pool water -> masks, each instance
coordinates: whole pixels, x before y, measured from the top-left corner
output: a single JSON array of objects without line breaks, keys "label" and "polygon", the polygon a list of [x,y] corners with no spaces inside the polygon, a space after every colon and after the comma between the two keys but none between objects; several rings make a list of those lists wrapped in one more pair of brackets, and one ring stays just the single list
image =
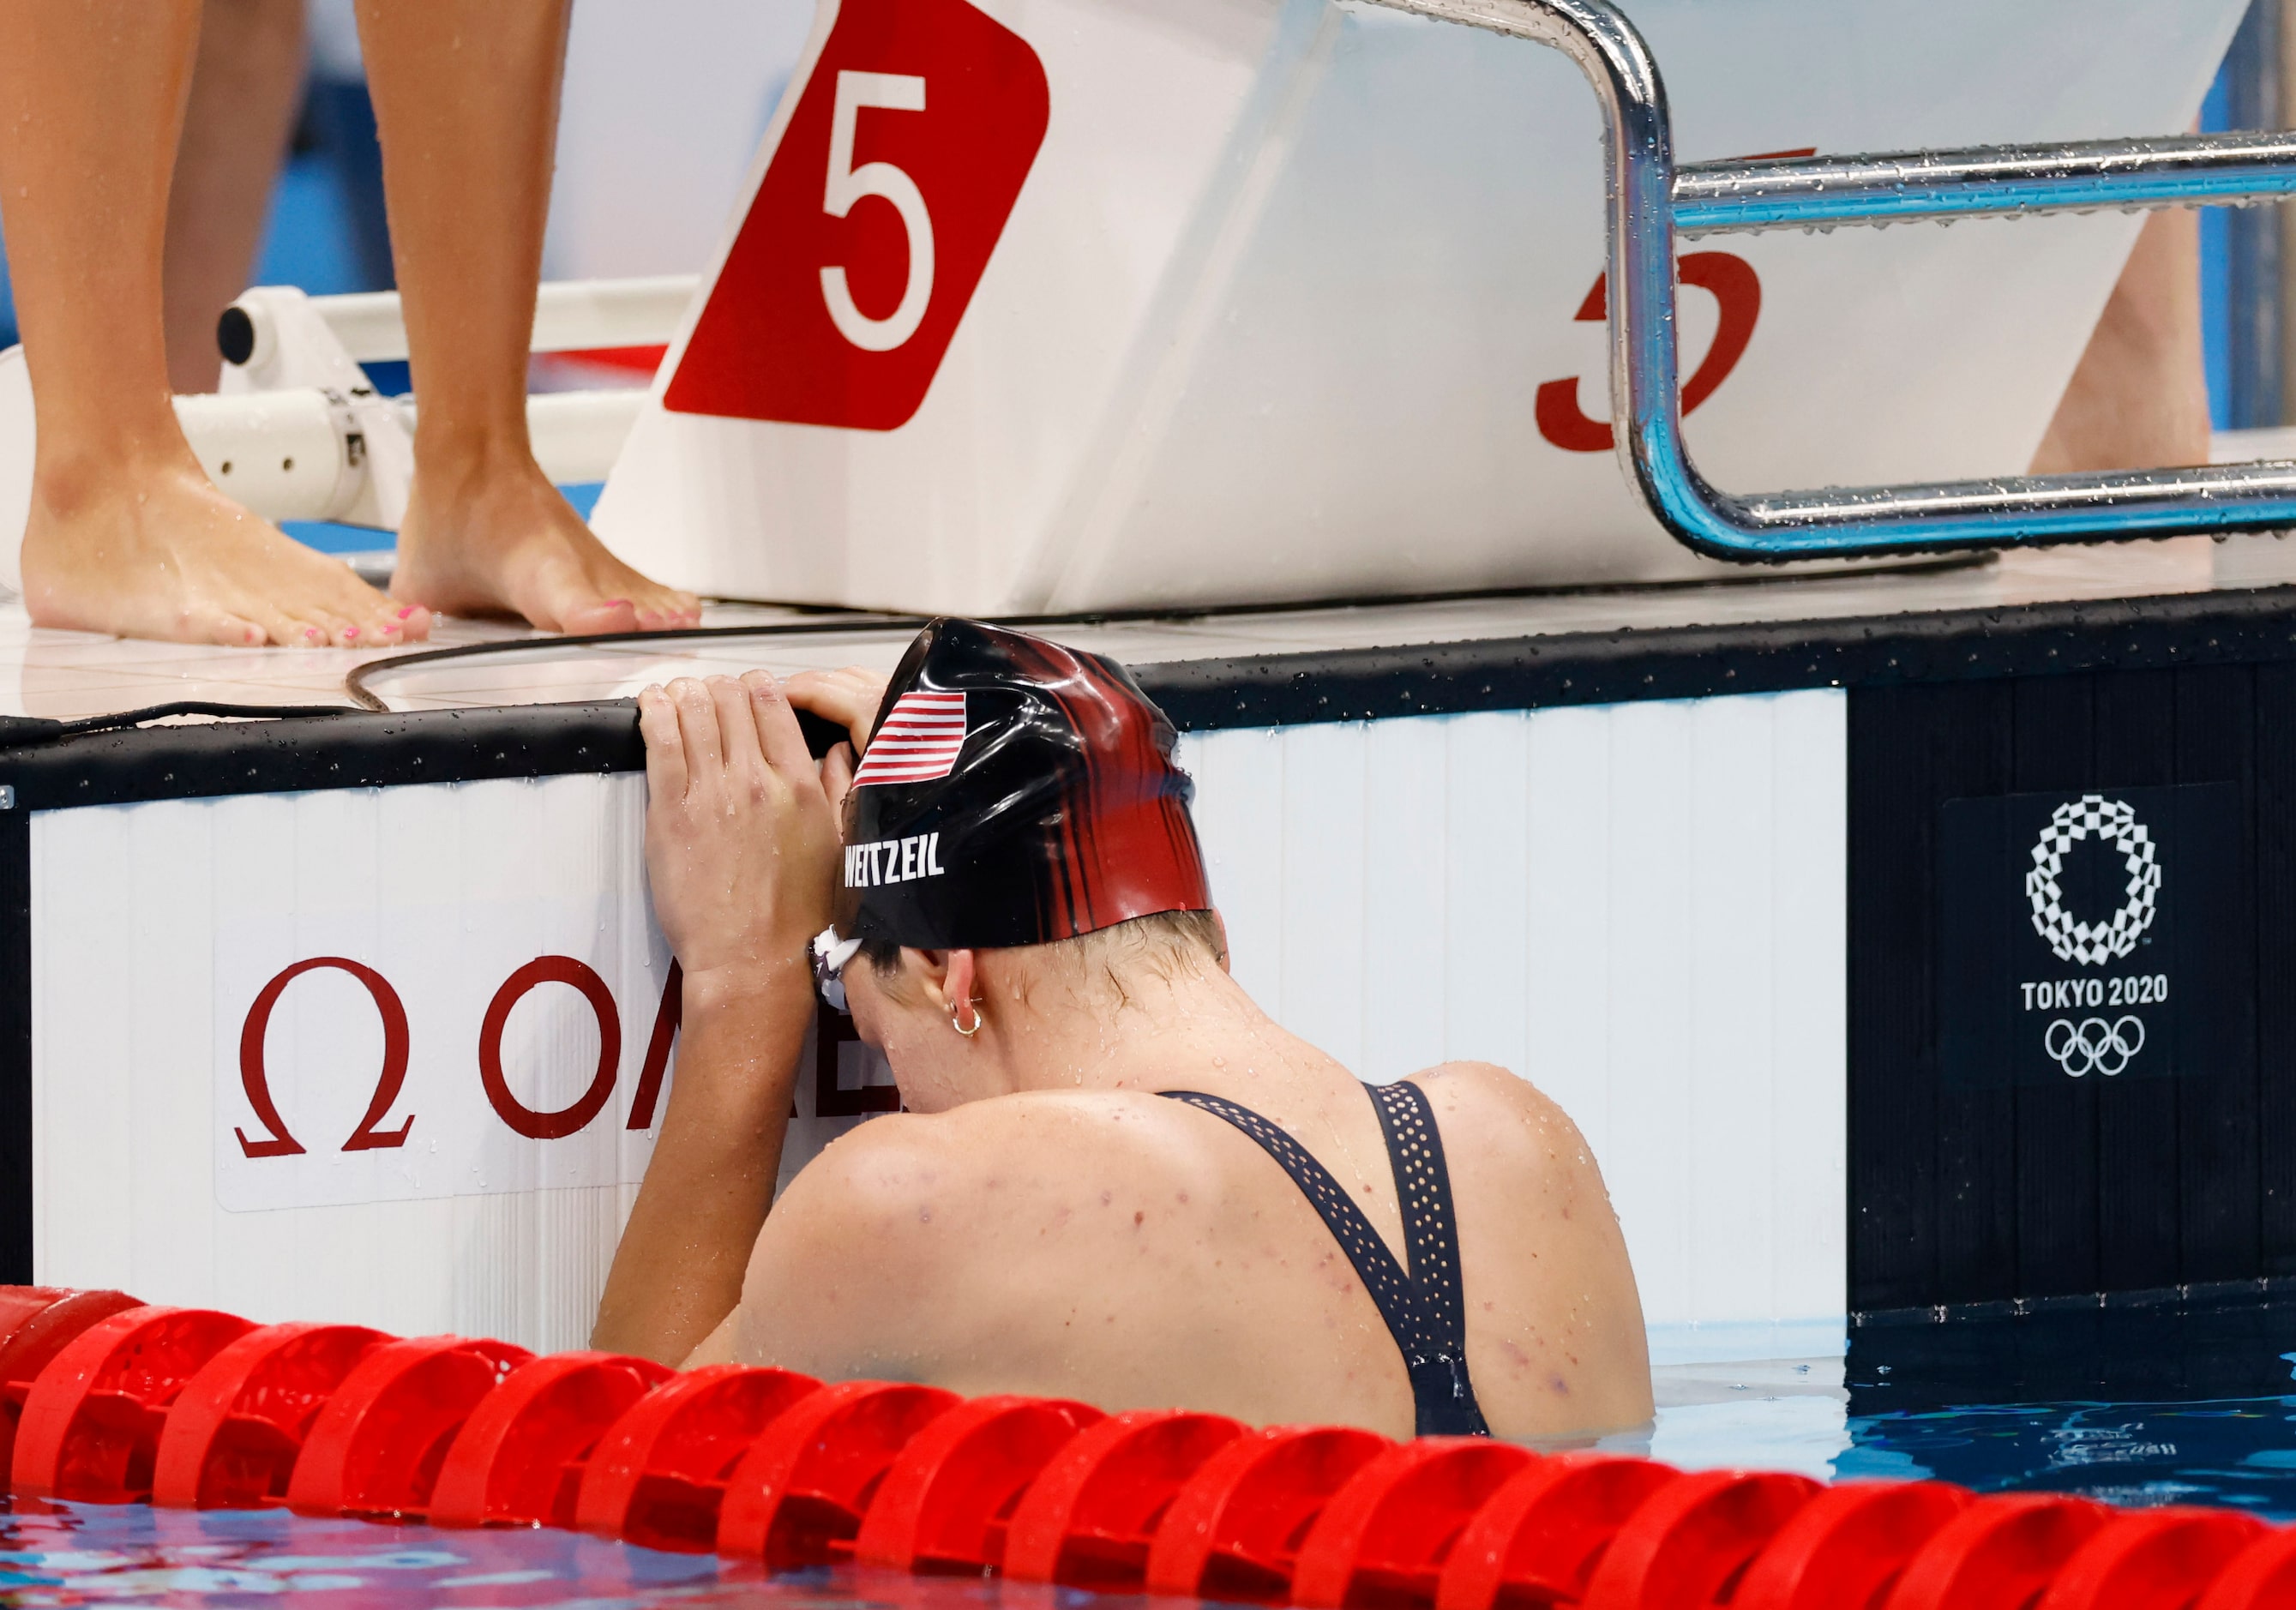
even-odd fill
[{"label": "pool water", "polygon": [[250,1606],[287,1601],[321,1610],[405,1610],[414,1606],[483,1610],[689,1610],[734,1605],[773,1610],[1064,1610],[1097,1600],[1078,1590],[823,1569],[768,1577],[760,1566],[644,1549],[567,1532],[544,1530],[459,1531],[303,1518],[278,1511],[206,1513],[20,1500],[0,1513],[0,1606]]},{"label": "pool water", "polygon": [[1934,1477],[1982,1491],[2042,1490],[2079,1494],[2122,1506],[2223,1503],[2275,1520],[2296,1520],[2296,1295],[2257,1291],[2196,1299],[2046,1303],[2037,1313],[1858,1326],[1849,1331],[1847,1358],[1661,1367],[1656,1373],[1660,1409],[1655,1428],[1642,1437],[1605,1438],[1603,1445],[1702,1468],[1726,1466],[1789,1469],[1827,1479]]}]

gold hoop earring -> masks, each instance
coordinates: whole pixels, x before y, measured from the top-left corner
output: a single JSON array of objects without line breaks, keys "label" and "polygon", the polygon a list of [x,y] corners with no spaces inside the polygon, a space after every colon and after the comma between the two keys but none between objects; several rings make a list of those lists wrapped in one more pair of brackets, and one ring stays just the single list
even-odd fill
[{"label": "gold hoop earring", "polygon": [[[968,1000],[951,1009],[950,1019],[952,1027],[961,1037],[971,1038],[978,1033],[982,1025],[982,1020],[975,1004]],[[971,1009],[972,1015],[972,1026],[968,1028],[959,1020],[959,1013]]]}]

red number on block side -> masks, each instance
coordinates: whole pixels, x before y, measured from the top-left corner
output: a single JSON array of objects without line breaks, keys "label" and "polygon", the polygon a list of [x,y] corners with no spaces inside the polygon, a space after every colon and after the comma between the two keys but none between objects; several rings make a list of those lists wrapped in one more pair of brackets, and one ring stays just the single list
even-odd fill
[{"label": "red number on block side", "polygon": [[[1705,289],[1717,298],[1721,317],[1712,346],[1681,392],[1681,410],[1685,416],[1709,398],[1731,373],[1747,350],[1760,313],[1762,295],[1759,278],[1751,265],[1730,252],[1710,251],[1688,254],[1679,260],[1677,271],[1682,283]],[[1587,417],[1579,407],[1578,377],[1542,383],[1535,396],[1535,418],[1542,436],[1553,445],[1571,452],[1606,452],[1613,447],[1611,423]],[[1607,276],[1599,278],[1574,317],[1577,322],[1602,322],[1607,319]]]}]

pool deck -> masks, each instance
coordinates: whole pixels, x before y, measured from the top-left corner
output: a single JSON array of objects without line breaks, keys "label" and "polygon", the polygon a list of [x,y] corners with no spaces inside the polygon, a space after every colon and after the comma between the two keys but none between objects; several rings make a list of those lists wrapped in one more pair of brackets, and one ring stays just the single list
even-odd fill
[{"label": "pool deck", "polygon": [[[1756,571],[1744,581],[1546,592],[1414,602],[1247,611],[1152,619],[1049,622],[1038,629],[1136,666],[1396,647],[1707,628],[1728,629],[2231,592],[2296,577],[2296,544],[2242,538],[2231,551],[2199,538],[2103,547],[2067,547],[2013,554],[1991,561],[1817,577],[1771,578]],[[914,620],[880,620],[753,604],[712,604],[703,626],[734,635],[575,643],[507,623],[442,619],[425,649],[493,647],[500,653],[371,669],[367,686],[392,710],[452,709],[619,698],[676,676],[766,668],[780,672],[855,663],[889,669],[914,629]],[[73,720],[184,700],[251,704],[356,704],[345,679],[356,669],[411,651],[242,649],[131,640],[32,627],[20,602],[0,603],[0,713]],[[2242,579],[2223,579],[2228,551]]]}]

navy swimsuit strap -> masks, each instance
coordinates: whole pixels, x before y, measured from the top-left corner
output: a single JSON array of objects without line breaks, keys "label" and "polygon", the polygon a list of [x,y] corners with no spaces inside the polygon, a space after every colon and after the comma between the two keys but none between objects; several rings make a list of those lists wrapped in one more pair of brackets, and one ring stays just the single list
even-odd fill
[{"label": "navy swimsuit strap", "polygon": [[1489,1435],[1468,1374],[1456,1235],[1447,1171],[1431,1107],[1423,1091],[1406,1080],[1368,1087],[1390,1155],[1406,1230],[1409,1271],[1401,1267],[1356,1203],[1324,1166],[1284,1129],[1250,1110],[1219,1097],[1182,1089],[1159,1092],[1221,1118],[1258,1143],[1281,1165],[1325,1223],[1369,1292],[1404,1357],[1414,1393],[1416,1434]]}]

